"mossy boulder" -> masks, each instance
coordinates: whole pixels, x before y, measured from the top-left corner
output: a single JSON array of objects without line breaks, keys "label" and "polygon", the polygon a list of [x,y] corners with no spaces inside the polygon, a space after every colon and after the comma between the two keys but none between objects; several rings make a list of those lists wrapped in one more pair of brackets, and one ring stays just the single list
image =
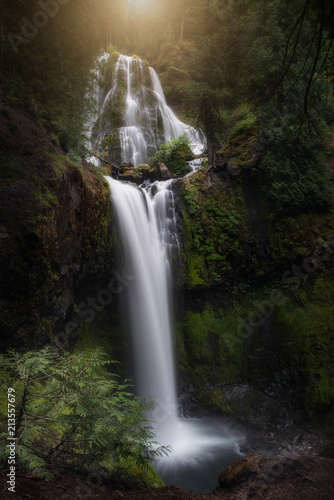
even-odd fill
[{"label": "mossy boulder", "polygon": [[263,455],[251,452],[244,457],[234,463],[222,472],[219,476],[219,484],[221,488],[230,488],[252,480],[258,475],[259,471],[259,463]]}]

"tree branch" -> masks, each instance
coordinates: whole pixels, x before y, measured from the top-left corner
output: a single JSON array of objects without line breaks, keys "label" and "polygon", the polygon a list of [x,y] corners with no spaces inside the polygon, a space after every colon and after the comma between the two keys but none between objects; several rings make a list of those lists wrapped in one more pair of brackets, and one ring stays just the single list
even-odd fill
[{"label": "tree branch", "polygon": [[106,160],[100,156],[95,153],[91,152],[93,151],[87,151],[93,156],[94,156],[99,159],[99,160],[104,162],[109,165],[115,170],[116,170],[117,174],[119,171],[119,167],[116,166],[110,162]]}]

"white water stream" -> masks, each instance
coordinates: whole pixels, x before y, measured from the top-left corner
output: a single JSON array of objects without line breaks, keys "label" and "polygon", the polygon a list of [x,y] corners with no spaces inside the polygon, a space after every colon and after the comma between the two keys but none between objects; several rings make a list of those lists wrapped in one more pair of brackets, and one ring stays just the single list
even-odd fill
[{"label": "white water stream", "polygon": [[131,328],[135,352],[136,372],[136,385],[139,395],[153,397],[159,406],[154,413],[156,421],[163,420],[165,424],[164,429],[169,425],[174,427],[177,414],[177,401],[174,370],[170,319],[170,299],[169,295],[171,275],[169,255],[177,248],[175,216],[172,191],[168,190],[165,183],[158,183],[158,190],[154,198],[149,195],[147,191],[138,189],[132,185],[107,177],[110,186],[113,208],[120,234],[123,251],[123,256],[127,271],[135,277],[128,288],[127,293]]}]

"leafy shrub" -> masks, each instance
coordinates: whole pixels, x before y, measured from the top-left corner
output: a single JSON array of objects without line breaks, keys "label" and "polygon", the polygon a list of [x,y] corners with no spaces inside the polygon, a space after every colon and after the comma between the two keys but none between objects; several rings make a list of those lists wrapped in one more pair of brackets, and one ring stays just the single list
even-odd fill
[{"label": "leafy shrub", "polygon": [[[168,452],[168,447],[157,447],[149,420],[144,413],[153,407],[151,402],[143,402],[139,397],[133,397],[128,384],[117,382],[115,375],[109,373],[106,369],[112,362],[106,359],[106,355],[100,348],[77,355],[72,355],[47,347],[42,350],[20,354],[14,351],[0,355],[1,378],[4,388],[15,388],[16,422],[16,448],[18,463],[44,478],[51,478],[50,466],[68,466],[80,469],[92,469],[102,464],[111,467],[116,472],[124,469],[125,463],[143,470],[150,467],[145,457]],[[7,415],[2,415],[0,439],[6,450],[8,434],[6,427]],[[8,460],[5,452],[0,459]]]},{"label": "leafy shrub", "polygon": [[[275,203],[277,212],[283,215],[292,214],[309,210],[318,211],[322,211],[329,207],[330,197],[327,185],[328,181],[323,156],[317,148],[301,141],[297,141],[293,144],[284,143],[280,141],[272,145],[261,161],[261,168],[265,183],[266,193],[269,199]],[[260,183],[263,185],[263,176]]]},{"label": "leafy shrub", "polygon": [[169,169],[173,173],[179,175],[183,175],[187,172],[186,165],[186,161],[194,157],[190,147],[190,141],[186,135],[183,135],[175,139],[172,139],[168,142],[162,145],[152,158],[151,157],[149,161],[151,165],[156,166],[160,162],[164,163]]}]

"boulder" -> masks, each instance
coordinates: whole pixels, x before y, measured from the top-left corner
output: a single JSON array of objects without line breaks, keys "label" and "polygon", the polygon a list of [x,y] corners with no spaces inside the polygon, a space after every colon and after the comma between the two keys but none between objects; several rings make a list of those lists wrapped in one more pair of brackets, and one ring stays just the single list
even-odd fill
[{"label": "boulder", "polygon": [[289,498],[296,500],[327,500],[334,497],[334,460],[317,456],[294,455],[288,456],[267,456],[251,452],[237,461],[221,473],[219,477],[219,487],[216,491],[233,491],[233,498],[239,498],[239,493],[244,498],[279,500]]},{"label": "boulder", "polygon": [[251,452],[247,454],[244,458],[239,459],[226,469],[222,471],[219,477],[219,484],[221,488],[230,488],[234,486],[239,485],[244,482],[252,481],[257,475],[259,471],[259,462],[263,455]]},{"label": "boulder", "polygon": [[142,172],[142,171],[136,169],[132,163],[128,162],[129,163],[123,163],[120,168],[119,171],[119,179],[129,181],[137,184],[141,184],[144,180],[144,176]]},{"label": "boulder", "polygon": [[151,175],[151,180],[155,180],[162,181],[172,179],[176,178],[175,177],[175,176],[167,167],[164,163],[160,162],[159,162],[155,170]]}]

